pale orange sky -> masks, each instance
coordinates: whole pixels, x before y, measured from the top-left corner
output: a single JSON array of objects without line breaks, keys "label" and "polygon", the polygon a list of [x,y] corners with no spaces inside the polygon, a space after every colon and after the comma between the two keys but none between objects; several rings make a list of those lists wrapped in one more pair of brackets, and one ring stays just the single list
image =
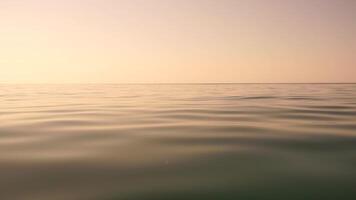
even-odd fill
[{"label": "pale orange sky", "polygon": [[0,0],[0,83],[133,83],[216,82],[356,82],[356,1],[352,0],[115,0]]}]

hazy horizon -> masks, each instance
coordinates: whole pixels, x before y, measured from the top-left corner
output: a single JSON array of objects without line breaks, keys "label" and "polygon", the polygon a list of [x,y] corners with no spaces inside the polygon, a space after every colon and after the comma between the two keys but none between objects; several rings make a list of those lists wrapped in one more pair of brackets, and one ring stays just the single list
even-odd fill
[{"label": "hazy horizon", "polygon": [[197,0],[193,1],[155,0],[150,1],[136,0],[105,0],[101,1],[89,0],[58,1],[52,0],[27,0],[19,1],[1,0],[0,5],[0,83],[128,83],[350,83],[356,82],[356,59],[353,54],[356,50],[356,1],[350,0],[337,1],[329,0],[296,1],[292,0],[273,0],[269,1],[255,0]]},{"label": "hazy horizon", "polygon": [[356,199],[356,55],[356,0],[0,0],[0,200],[246,200],[351,200]]},{"label": "hazy horizon", "polygon": [[284,84],[336,84],[356,84],[356,80],[355,82],[0,82],[0,85],[210,85],[231,84]]}]

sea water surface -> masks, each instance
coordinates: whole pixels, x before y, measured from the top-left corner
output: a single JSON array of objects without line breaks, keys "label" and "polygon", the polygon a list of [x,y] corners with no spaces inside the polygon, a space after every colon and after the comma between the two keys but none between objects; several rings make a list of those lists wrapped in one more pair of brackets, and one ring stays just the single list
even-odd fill
[{"label": "sea water surface", "polygon": [[0,85],[0,200],[214,200],[257,200],[303,200],[328,199],[333,200],[356,199],[356,85],[352,84],[158,84],[139,85],[90,84],[86,85]]}]

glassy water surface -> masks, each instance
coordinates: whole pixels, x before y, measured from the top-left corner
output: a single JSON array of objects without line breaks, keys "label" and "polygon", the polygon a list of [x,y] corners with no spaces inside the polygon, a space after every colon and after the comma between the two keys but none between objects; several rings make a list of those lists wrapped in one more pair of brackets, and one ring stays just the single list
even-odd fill
[{"label": "glassy water surface", "polygon": [[0,85],[0,200],[145,200],[248,199],[311,199],[356,199],[356,85],[350,84],[230,84],[182,85]]}]

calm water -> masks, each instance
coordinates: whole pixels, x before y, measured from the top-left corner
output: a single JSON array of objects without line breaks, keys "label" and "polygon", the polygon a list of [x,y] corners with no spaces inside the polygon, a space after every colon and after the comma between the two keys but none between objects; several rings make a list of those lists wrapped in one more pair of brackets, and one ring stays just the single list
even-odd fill
[{"label": "calm water", "polygon": [[356,199],[356,85],[330,84],[214,84],[208,85],[0,85],[0,200],[195,200],[202,199],[211,200],[261,199],[275,200]]}]

